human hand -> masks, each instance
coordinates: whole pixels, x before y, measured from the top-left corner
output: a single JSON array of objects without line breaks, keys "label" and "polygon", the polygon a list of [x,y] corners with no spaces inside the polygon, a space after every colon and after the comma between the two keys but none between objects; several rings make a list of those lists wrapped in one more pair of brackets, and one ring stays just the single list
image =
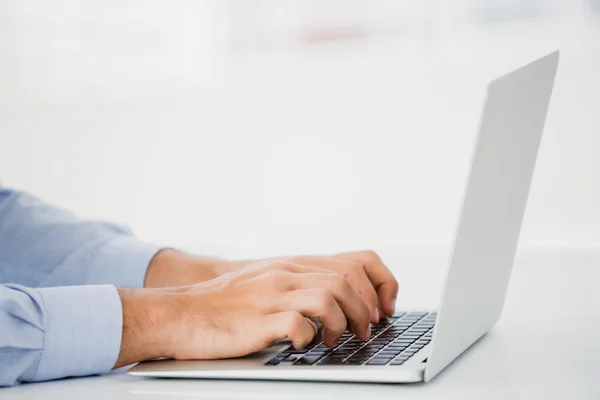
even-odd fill
[{"label": "human hand", "polygon": [[321,269],[338,273],[346,277],[368,305],[370,310],[370,321],[377,324],[381,317],[391,317],[395,311],[395,306],[398,289],[398,282],[379,256],[372,250],[365,251],[347,252],[329,256],[322,255],[318,256],[298,256],[278,258],[269,260],[247,261],[216,261],[211,267],[216,275],[221,275],[229,272],[242,270],[270,261],[278,260]]},{"label": "human hand", "polygon": [[162,357],[181,359],[210,359],[243,356],[263,349],[280,339],[290,339],[296,349],[304,348],[313,338],[318,328],[309,318],[317,318],[324,327],[323,340],[326,345],[334,345],[348,327],[362,340],[370,338],[369,308],[363,298],[344,275],[325,269],[293,263],[287,260],[268,260],[240,270],[222,274],[217,278],[196,285],[174,288],[152,289],[119,289],[123,307],[124,322],[121,352],[115,368],[148,359]]},{"label": "human hand", "polygon": [[284,257],[261,260],[228,261],[184,254],[180,252],[166,249],[156,255],[149,266],[146,277],[145,287],[161,287],[189,285],[207,281],[228,273],[249,269],[269,263],[278,262],[287,262],[338,273],[346,277],[368,305],[370,310],[370,322],[378,323],[381,317],[394,315],[398,285],[397,281],[378,255],[372,251],[364,251],[348,252],[327,256],[304,256]]}]

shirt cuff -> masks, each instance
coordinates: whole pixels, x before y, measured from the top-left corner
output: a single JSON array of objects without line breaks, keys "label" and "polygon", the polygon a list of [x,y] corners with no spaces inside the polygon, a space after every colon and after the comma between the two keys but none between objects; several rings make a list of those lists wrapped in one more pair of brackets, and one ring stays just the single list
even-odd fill
[{"label": "shirt cuff", "polygon": [[112,284],[118,287],[124,287],[139,288],[143,287],[147,269],[152,259],[162,248],[161,247],[140,241],[133,237],[127,236],[120,236],[111,240],[99,249],[93,260],[89,275],[89,282],[96,284]]},{"label": "shirt cuff", "polygon": [[70,376],[82,376],[109,372],[116,362],[120,349],[123,323],[122,306],[119,295],[115,287],[111,285],[92,285],[88,286],[77,286],[46,288],[38,289],[41,296],[44,315],[44,345],[37,371],[32,379],[38,381]]}]

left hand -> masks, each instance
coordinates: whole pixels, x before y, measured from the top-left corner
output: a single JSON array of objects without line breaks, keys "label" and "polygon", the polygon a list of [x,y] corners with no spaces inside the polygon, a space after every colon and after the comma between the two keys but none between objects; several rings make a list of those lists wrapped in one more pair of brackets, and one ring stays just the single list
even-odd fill
[{"label": "left hand", "polygon": [[[347,252],[329,256],[305,256],[283,257],[278,259],[300,265],[320,268],[341,274],[347,279],[362,297],[369,307],[371,322],[378,323],[381,317],[392,316],[395,310],[395,305],[398,288],[398,282],[375,251],[367,251]],[[256,268],[274,260],[254,260],[228,261],[191,256],[172,250],[163,250],[154,257],[148,269],[145,282],[145,287],[160,287],[189,285],[213,279],[227,273],[238,271],[248,268]]]}]

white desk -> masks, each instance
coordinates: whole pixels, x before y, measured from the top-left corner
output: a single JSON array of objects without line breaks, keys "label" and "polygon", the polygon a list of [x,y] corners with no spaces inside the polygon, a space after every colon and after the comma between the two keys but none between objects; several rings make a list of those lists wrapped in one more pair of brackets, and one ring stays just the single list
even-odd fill
[{"label": "white desk", "polygon": [[[434,398],[455,399],[600,399],[600,289],[600,252],[520,254],[514,270],[504,315],[497,326],[485,337],[429,384],[396,385],[307,383],[142,379],[119,373],[103,376],[24,385],[0,390],[1,400],[18,399],[165,399],[186,398],[213,399],[378,399],[430,399]],[[417,294],[413,289],[433,275],[436,289],[443,278],[442,268],[427,269],[416,261],[412,269],[403,263],[397,272],[403,281],[403,272],[414,271],[415,285],[406,285],[408,293]]]}]

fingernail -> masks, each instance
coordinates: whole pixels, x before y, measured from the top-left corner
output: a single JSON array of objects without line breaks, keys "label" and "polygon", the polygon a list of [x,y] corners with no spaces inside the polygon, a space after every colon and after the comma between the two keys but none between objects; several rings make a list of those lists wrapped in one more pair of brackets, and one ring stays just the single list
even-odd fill
[{"label": "fingernail", "polygon": [[395,313],[396,305],[396,298],[395,297],[392,301],[391,306],[392,317]]},{"label": "fingernail", "polygon": [[380,320],[380,315],[378,307],[375,307],[374,312],[375,319],[378,324]]},{"label": "fingernail", "polygon": [[366,333],[366,337],[369,338],[371,337],[371,326],[369,323]]}]

